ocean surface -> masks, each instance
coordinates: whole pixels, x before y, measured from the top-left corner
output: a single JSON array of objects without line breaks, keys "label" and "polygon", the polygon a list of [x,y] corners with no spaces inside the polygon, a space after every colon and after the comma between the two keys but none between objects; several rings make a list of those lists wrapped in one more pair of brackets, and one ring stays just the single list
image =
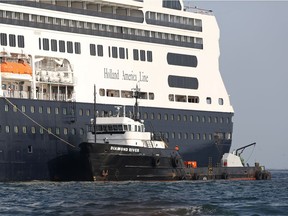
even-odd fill
[{"label": "ocean surface", "polygon": [[111,215],[123,216],[146,215],[158,216],[183,215],[288,215],[288,170],[271,170],[272,176],[272,180],[268,181],[227,181],[223,180],[213,181],[193,181],[171,182],[103,182],[99,183],[89,182],[69,182],[61,183],[37,181],[28,182],[6,183],[0,183],[0,216],[45,215],[74,215],[92,216]]}]

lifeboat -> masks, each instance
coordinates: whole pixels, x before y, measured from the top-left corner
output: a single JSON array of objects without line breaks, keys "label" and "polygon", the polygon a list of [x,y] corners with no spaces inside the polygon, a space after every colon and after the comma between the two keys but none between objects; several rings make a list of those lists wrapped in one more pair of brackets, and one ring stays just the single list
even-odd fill
[{"label": "lifeboat", "polygon": [[22,74],[25,74],[32,75],[32,69],[30,65],[24,62],[2,62],[1,65],[1,72],[4,73]]}]

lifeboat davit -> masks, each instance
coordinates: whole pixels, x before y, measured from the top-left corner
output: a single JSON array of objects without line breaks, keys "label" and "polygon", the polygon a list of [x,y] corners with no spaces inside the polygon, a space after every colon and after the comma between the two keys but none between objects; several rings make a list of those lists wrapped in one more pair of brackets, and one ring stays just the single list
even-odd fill
[{"label": "lifeboat davit", "polygon": [[31,66],[27,63],[23,62],[2,62],[1,65],[1,72],[6,73],[21,74],[25,74],[32,75],[32,70]]}]

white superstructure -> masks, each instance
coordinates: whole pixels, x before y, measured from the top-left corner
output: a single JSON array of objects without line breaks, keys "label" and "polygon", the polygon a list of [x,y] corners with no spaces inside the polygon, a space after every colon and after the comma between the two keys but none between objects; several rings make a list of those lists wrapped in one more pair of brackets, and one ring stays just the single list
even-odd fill
[{"label": "white superstructure", "polygon": [[[234,112],[219,71],[219,30],[215,18],[211,12],[202,10],[186,11],[182,1],[178,1],[181,6],[181,10],[163,7],[163,1],[149,0],[140,1],[134,0],[114,0],[80,1],[31,0],[25,2],[40,3],[36,9],[19,4],[12,4],[0,3],[1,19],[6,18],[21,24],[21,32],[18,25],[1,23],[0,31],[2,40],[0,50],[3,56],[14,53],[14,58],[21,54],[29,58],[33,71],[31,80],[24,80],[22,87],[22,96],[48,100],[74,100],[78,102],[94,102],[91,92],[95,83],[97,86],[97,103],[111,104],[134,105],[131,96],[131,90],[137,82],[143,93],[140,106],[190,110],[214,111],[219,112]],[[16,38],[23,35],[25,44],[20,47],[9,44],[13,34]],[[98,12],[99,16],[76,13],[71,18],[71,14],[61,8],[68,10]],[[19,81],[2,76],[7,87],[2,91],[7,91],[8,86]],[[48,62],[54,62],[54,71],[46,69]],[[50,6],[60,7],[59,11],[48,10]],[[187,64],[180,61],[195,61],[194,64]],[[189,25],[195,26],[195,30],[187,29]],[[125,18],[116,21],[118,15]],[[15,85],[15,92],[19,91],[19,86]],[[174,85],[179,85],[186,80],[183,87]],[[7,45],[4,44],[5,35],[6,34]],[[133,18],[138,19],[141,21],[133,22]],[[64,44],[64,48],[60,47],[60,43]],[[41,8],[41,3],[47,6]],[[195,81],[195,85],[190,83]],[[103,14],[107,14],[106,18]]]}]

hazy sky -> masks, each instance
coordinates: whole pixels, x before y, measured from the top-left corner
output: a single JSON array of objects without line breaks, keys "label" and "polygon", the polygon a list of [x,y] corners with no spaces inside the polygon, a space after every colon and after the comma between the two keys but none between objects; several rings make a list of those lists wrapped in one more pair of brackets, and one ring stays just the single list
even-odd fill
[{"label": "hazy sky", "polygon": [[234,125],[232,150],[245,145],[255,142],[257,143],[255,149],[251,148],[245,150],[244,158],[251,166],[256,161],[271,169],[277,168],[282,169],[288,169],[288,94],[288,2],[282,1],[192,1],[199,8],[211,9],[216,17],[220,30],[220,49],[221,53],[220,60],[220,70],[232,104],[234,108],[235,114],[233,119]]}]

